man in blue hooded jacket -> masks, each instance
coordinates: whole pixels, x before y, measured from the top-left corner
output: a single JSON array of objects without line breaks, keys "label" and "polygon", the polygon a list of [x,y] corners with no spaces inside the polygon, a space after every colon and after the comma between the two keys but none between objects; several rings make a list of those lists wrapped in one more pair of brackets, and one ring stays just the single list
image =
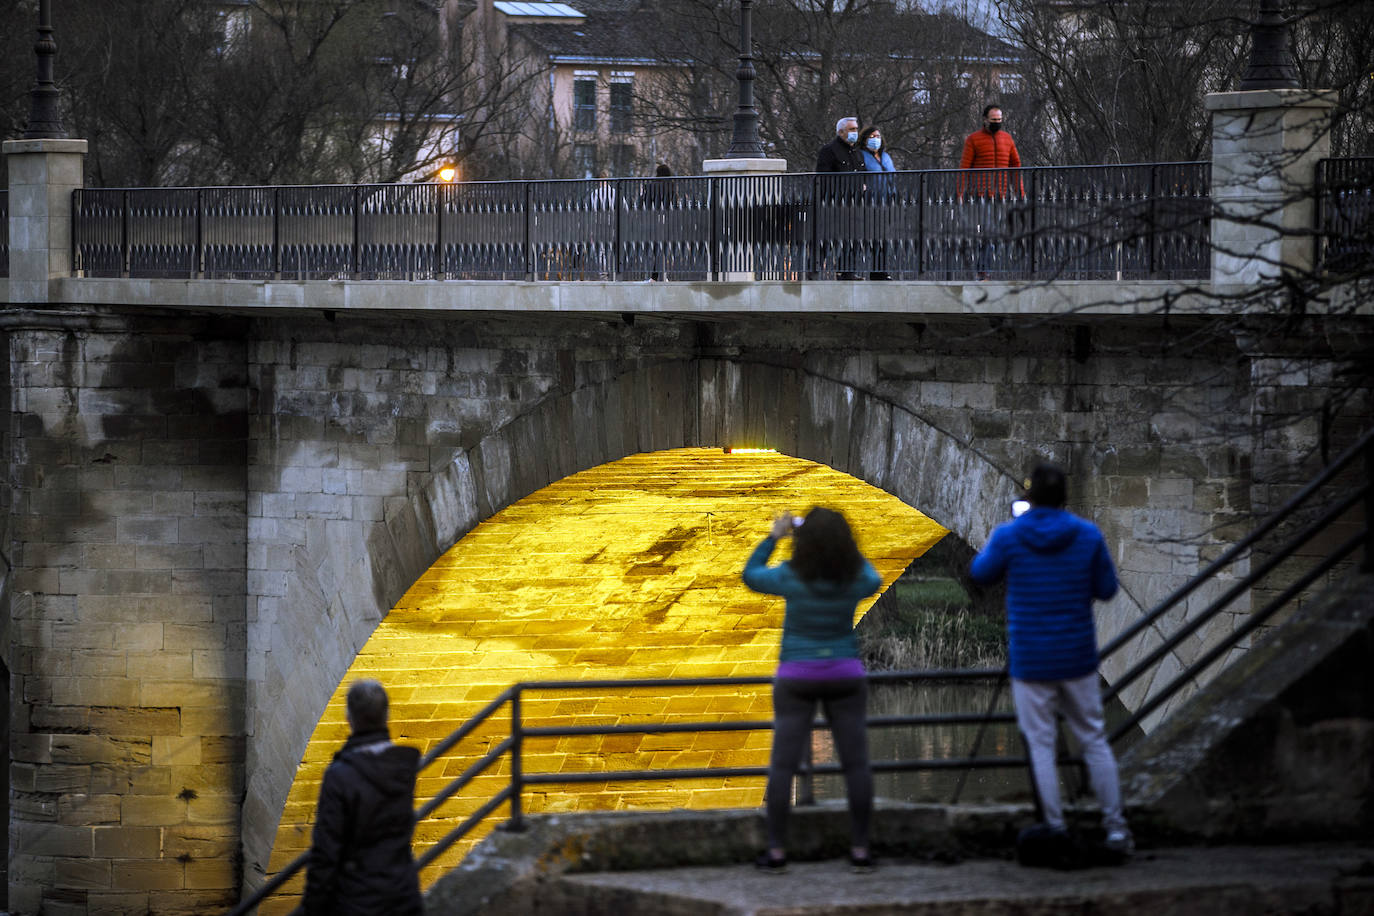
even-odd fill
[{"label": "man in blue hooded jacket", "polygon": [[1133,840],[1122,811],[1117,764],[1106,738],[1097,670],[1099,660],[1092,606],[1093,600],[1108,600],[1119,590],[1116,573],[1103,536],[1095,525],[1064,510],[1067,489],[1064,471],[1044,463],[1032,470],[1027,495],[1029,510],[996,528],[969,568],[975,583],[989,585],[1005,579],[1011,680],[1018,724],[1026,739],[1046,825],[1053,831],[1065,831],[1055,764],[1056,712],[1060,713],[1079,742],[1102,813],[1107,848],[1122,855],[1132,852]]}]

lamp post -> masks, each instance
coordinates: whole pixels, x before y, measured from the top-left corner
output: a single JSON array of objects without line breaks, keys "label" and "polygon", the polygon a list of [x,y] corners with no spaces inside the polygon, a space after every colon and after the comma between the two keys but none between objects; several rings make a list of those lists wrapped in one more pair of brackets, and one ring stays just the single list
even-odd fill
[{"label": "lamp post", "polygon": [[62,139],[68,136],[62,124],[59,108],[59,94],[53,79],[53,60],[57,52],[50,16],[50,0],[40,0],[39,11],[38,39],[35,48],[37,59],[37,82],[31,93],[31,108],[23,139]]},{"label": "lamp post", "polygon": [[739,86],[739,105],[734,116],[734,131],[731,145],[725,155],[725,159],[759,159],[766,158],[763,146],[759,136],[759,115],[754,105],[753,88],[755,73],[751,51],[751,8],[754,0],[740,0],[741,9],[740,32],[741,55],[737,75]]},{"label": "lamp post", "polygon": [[1288,26],[1281,13],[1279,0],[1261,0],[1257,19],[1251,28],[1252,46],[1248,63],[1238,86],[1239,91],[1300,88],[1295,61],[1290,51]]}]

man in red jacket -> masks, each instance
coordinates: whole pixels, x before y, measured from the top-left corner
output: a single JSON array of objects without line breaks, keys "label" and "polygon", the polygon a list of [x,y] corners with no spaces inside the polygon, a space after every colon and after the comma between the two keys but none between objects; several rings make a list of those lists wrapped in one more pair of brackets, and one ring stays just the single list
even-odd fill
[{"label": "man in red jacket", "polygon": [[977,263],[978,279],[987,279],[987,270],[993,244],[991,236],[1000,226],[1005,225],[1006,213],[1005,201],[1010,189],[1014,195],[1024,197],[1024,188],[1018,174],[1012,191],[1009,170],[1021,168],[1021,162],[1014,139],[1003,129],[1003,113],[999,106],[989,104],[983,111],[983,128],[967,136],[960,162],[960,169],[997,169],[1003,171],[962,174],[957,179],[957,196],[962,203],[967,193],[978,207],[970,228],[982,236]]}]

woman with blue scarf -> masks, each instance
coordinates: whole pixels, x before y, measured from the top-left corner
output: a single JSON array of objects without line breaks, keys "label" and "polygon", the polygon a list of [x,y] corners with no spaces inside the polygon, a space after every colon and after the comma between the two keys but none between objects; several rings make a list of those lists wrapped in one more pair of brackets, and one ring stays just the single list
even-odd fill
[{"label": "woman with blue scarf", "polygon": [[[886,269],[888,239],[891,233],[891,216],[890,207],[895,197],[895,182],[885,175],[867,178],[869,217],[866,221],[867,236],[870,240],[873,262],[869,278],[873,280],[890,280],[891,276]],[[860,131],[858,144],[867,173],[890,173],[896,171],[892,158],[888,153],[880,130],[875,126],[869,126]]]}]

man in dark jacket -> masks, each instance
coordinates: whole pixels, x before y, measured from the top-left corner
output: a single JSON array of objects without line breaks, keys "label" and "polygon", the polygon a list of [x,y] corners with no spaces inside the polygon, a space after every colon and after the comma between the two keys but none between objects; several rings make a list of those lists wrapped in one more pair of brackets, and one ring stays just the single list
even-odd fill
[{"label": "man in dark jacket", "polygon": [[[865,172],[862,152],[858,145],[859,121],[853,117],[845,117],[836,122],[836,137],[819,150],[815,170],[819,173]],[[837,241],[835,254],[839,259],[837,278],[843,280],[859,279],[859,274],[853,269],[859,239],[841,239]],[[851,199],[858,195],[861,179],[854,179],[855,184],[851,186],[848,179],[831,182],[822,181],[818,191],[822,197],[832,197],[838,200]]]},{"label": "man in dark jacket", "polygon": [[1060,468],[1044,463],[1033,470],[1028,485],[1029,510],[995,528],[985,548],[973,559],[970,570],[973,581],[987,586],[1005,578],[1011,678],[1018,725],[1026,739],[1046,827],[1058,833],[1065,832],[1055,762],[1056,712],[1060,712],[1079,742],[1102,813],[1107,849],[1126,856],[1132,851],[1133,841],[1122,812],[1117,765],[1106,738],[1097,669],[1099,659],[1092,606],[1094,600],[1109,600],[1118,590],[1116,573],[1101,532],[1095,525],[1066,511],[1066,477]]},{"label": "man in dark jacket", "polygon": [[858,120],[853,117],[843,117],[836,123],[836,137],[819,150],[815,172],[860,172],[865,170],[861,151],[857,146],[859,126]]},{"label": "man in dark jacket", "polygon": [[330,763],[323,777],[312,838],[303,905],[307,916],[422,916],[424,909],[411,847],[414,823],[414,796],[419,750],[391,743],[388,728],[388,697],[382,685],[374,680],[360,680],[351,685],[347,694],[347,717],[352,735]]}]

